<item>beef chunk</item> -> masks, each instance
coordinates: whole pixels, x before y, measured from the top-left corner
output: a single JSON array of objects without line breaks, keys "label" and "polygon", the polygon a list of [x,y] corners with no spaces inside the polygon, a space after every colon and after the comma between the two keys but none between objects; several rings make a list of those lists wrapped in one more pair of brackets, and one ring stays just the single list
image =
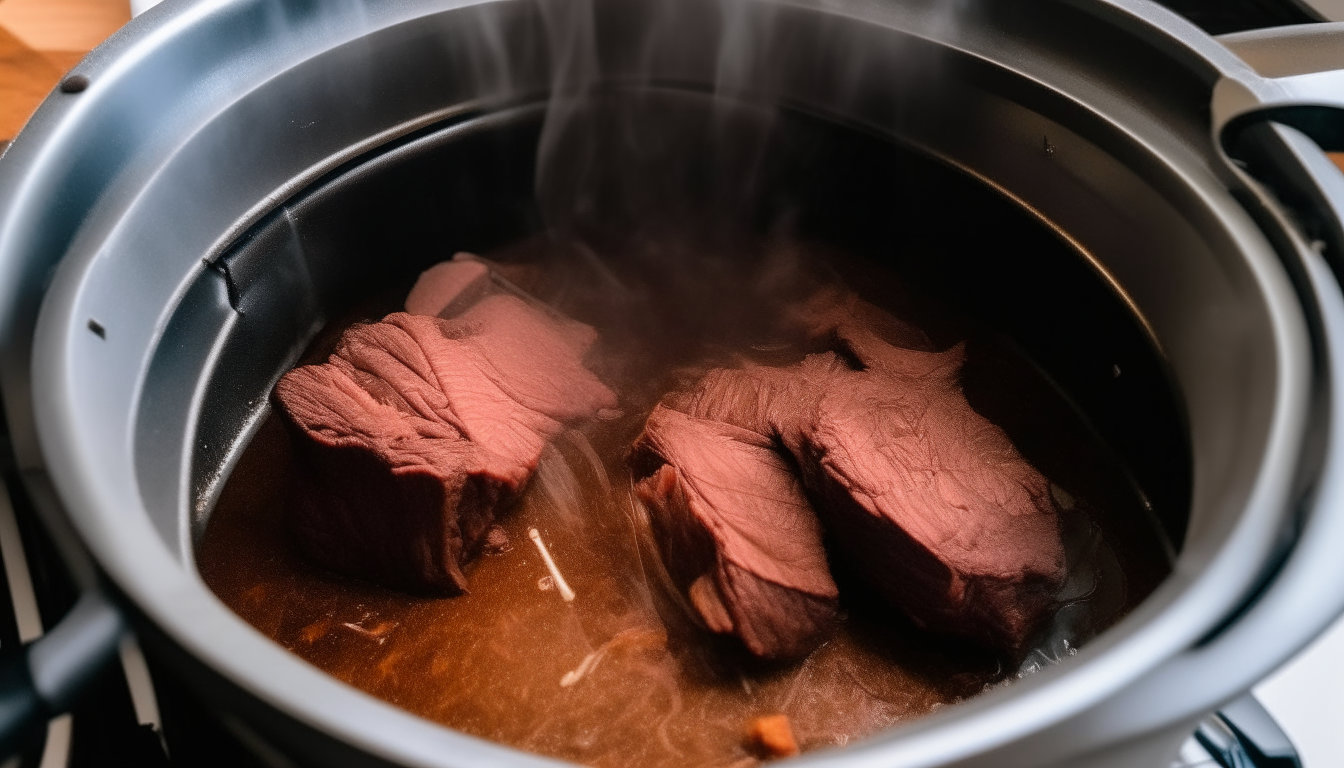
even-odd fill
[{"label": "beef chunk", "polygon": [[803,469],[806,484],[818,498],[829,530],[871,585],[920,624],[934,630],[958,634],[1017,655],[1042,620],[1063,577],[1064,557],[1048,483],[1017,451],[1003,431],[970,408],[958,383],[965,348],[958,346],[943,353],[931,353],[887,348],[881,358],[864,356],[868,369],[856,372],[823,357],[804,364],[831,372],[830,381],[809,420],[800,420],[783,438]]},{"label": "beef chunk", "polygon": [[[564,338],[568,345],[581,357],[597,341],[597,333],[591,326],[574,320],[537,301],[499,274],[497,265],[471,253],[459,252],[449,261],[439,263],[421,274],[404,302],[406,312],[415,315],[433,315],[450,320],[474,308],[488,297],[512,296],[529,306],[534,321],[544,321],[550,331]],[[514,338],[525,342],[526,337],[519,335]]]},{"label": "beef chunk", "polygon": [[298,367],[285,375],[276,387],[276,398],[294,437],[296,464],[291,490],[291,523],[300,547],[315,560],[335,570],[399,588],[446,594],[458,594],[467,588],[461,566],[475,555],[497,513],[513,500],[535,470],[546,442],[569,424],[616,406],[616,397],[582,365],[582,356],[594,339],[592,329],[559,320],[513,295],[489,295],[452,320],[397,312],[378,322],[349,329],[325,364]]},{"label": "beef chunk", "polygon": [[404,302],[405,311],[411,314],[450,317],[458,313],[451,311],[452,305],[461,298],[463,304],[473,304],[487,293],[492,282],[489,264],[472,254],[463,252],[455,255],[452,260],[439,263],[422,273]]},{"label": "beef chunk", "polygon": [[752,654],[768,658],[791,658],[805,655],[823,641],[835,623],[838,593],[827,564],[819,524],[790,465],[771,441],[752,431],[657,406],[651,414],[632,454],[640,478],[634,490],[650,511],[656,537],[672,577],[685,592],[696,613],[711,631],[738,636]]},{"label": "beef chunk", "polygon": [[814,336],[829,338],[838,351],[815,354],[791,368],[752,367],[711,371],[694,390],[668,399],[671,404],[692,415],[738,426],[777,442],[792,455],[826,528],[843,556],[886,600],[929,629],[959,635],[1012,654],[1019,653],[1052,606],[1052,596],[1063,579],[1064,560],[1057,519],[1047,480],[1020,455],[1004,432],[971,408],[959,386],[964,345],[942,352],[903,348],[888,340],[929,347],[926,336],[854,297],[828,297],[804,309]]},{"label": "beef chunk", "polygon": [[1017,450],[1006,433],[970,407],[959,378],[965,358],[964,343],[939,353],[901,347],[918,344],[901,322],[852,295],[820,298],[807,310],[818,320],[812,332],[833,335],[862,370],[819,358],[804,364],[810,376],[828,381],[811,419],[797,422],[795,432],[783,438],[804,468],[805,482],[822,501],[829,527],[872,584],[919,623],[935,630],[958,634],[1018,656],[1053,606],[1053,596],[1064,579],[1065,562],[1056,509],[1046,480]]}]

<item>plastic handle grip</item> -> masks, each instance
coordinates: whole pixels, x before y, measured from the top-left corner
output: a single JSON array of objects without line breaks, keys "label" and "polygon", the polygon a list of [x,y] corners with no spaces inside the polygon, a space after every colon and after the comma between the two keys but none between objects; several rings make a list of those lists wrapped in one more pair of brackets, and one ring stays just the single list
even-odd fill
[{"label": "plastic handle grip", "polygon": [[112,604],[99,591],[87,591],[67,615],[47,634],[0,662],[0,760],[13,753],[50,717],[67,711],[90,681],[115,655],[124,630],[123,620]]}]

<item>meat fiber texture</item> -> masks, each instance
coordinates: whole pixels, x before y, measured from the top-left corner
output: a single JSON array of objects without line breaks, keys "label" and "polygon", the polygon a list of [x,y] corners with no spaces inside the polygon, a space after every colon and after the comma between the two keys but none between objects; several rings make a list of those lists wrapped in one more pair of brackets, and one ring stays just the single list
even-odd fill
[{"label": "meat fiber texture", "polygon": [[[495,518],[518,494],[536,469],[546,442],[566,427],[616,407],[616,395],[583,366],[582,357],[597,337],[593,330],[510,293],[481,291],[477,301],[451,318],[395,312],[379,322],[350,327],[325,364],[302,366],[287,373],[276,386],[276,398],[294,436],[296,464],[291,489],[291,523],[298,543],[308,556],[334,570],[397,588],[439,594],[459,594],[467,589],[462,567],[475,555]],[[479,261],[458,259],[462,269],[441,269],[425,278],[457,285],[419,291],[418,311],[444,310],[486,272]]]},{"label": "meat fiber texture", "polygon": [[694,390],[669,397],[665,404],[691,416],[735,427],[763,437],[791,455],[837,552],[876,592],[922,627],[963,637],[1011,655],[1020,655],[1053,606],[1053,596],[1064,578],[1065,558],[1048,481],[1020,455],[1005,432],[972,409],[959,384],[965,345],[936,353],[923,333],[851,295],[826,294],[809,303],[797,314],[813,336],[834,348],[788,368],[750,367],[710,371]]},{"label": "meat fiber texture", "polygon": [[695,613],[709,630],[738,637],[750,652],[760,657],[781,659],[804,656],[827,637],[836,620],[838,592],[828,569],[819,523],[787,459],[770,440],[758,433],[719,421],[697,418],[659,405],[652,411],[633,454],[641,475],[634,489],[649,510],[654,532],[671,577],[685,592]]}]

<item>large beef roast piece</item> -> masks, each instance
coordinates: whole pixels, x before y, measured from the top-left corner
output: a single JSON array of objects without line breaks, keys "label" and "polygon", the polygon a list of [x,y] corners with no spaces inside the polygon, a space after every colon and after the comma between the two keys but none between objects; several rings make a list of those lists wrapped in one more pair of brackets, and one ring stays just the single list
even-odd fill
[{"label": "large beef roast piece", "polygon": [[836,621],[838,592],[828,569],[819,523],[790,464],[773,441],[750,430],[717,421],[693,417],[660,405],[652,412],[635,447],[632,462],[637,474],[636,493],[650,511],[654,530],[668,570],[706,627],[715,632],[737,636],[751,653],[764,658],[795,658],[807,654],[825,639]]},{"label": "large beef roast piece", "polygon": [[1053,598],[1065,578],[1065,559],[1056,510],[1047,479],[1022,456],[1006,433],[972,408],[960,386],[965,344],[938,353],[917,348],[901,322],[851,295],[819,298],[808,310],[817,321],[812,333],[832,334],[845,353],[844,364],[819,358],[804,363],[808,376],[827,381],[811,419],[799,421],[785,439],[804,470],[805,481],[822,502],[827,522],[839,543],[878,589],[922,626],[967,637],[1018,656],[1055,606]]},{"label": "large beef roast piece", "polygon": [[815,357],[803,364],[817,380],[828,381],[814,411],[783,434],[825,516],[825,522],[838,544],[871,584],[918,623],[934,630],[961,635],[1017,655],[1052,607],[1052,597],[1064,577],[1064,556],[1048,482],[1020,455],[1004,432],[971,408],[958,383],[965,350],[961,345],[940,354],[887,347],[881,355],[861,358],[868,368],[854,372],[838,358]]},{"label": "large beef roast piece", "polygon": [[929,629],[961,636],[1018,655],[1053,607],[1052,597],[1064,577],[1064,555],[1048,481],[1023,458],[1003,431],[971,408],[959,384],[965,346],[935,353],[923,333],[851,295],[825,294],[799,311],[811,335],[835,348],[786,369],[758,366],[710,371],[692,391],[671,396],[667,402],[691,415],[732,424],[778,442],[792,455],[837,552],[889,602]]},{"label": "large beef roast piece", "polygon": [[395,313],[376,323],[355,326],[347,331],[326,363],[295,368],[276,386],[276,398],[294,437],[296,463],[290,503],[292,527],[300,546],[311,558],[335,570],[397,588],[456,595],[467,588],[461,566],[473,556],[497,513],[517,495],[536,468],[545,443],[566,426],[617,406],[615,395],[584,367],[581,358],[595,337],[591,328],[563,319],[514,295],[488,294],[453,319]]}]

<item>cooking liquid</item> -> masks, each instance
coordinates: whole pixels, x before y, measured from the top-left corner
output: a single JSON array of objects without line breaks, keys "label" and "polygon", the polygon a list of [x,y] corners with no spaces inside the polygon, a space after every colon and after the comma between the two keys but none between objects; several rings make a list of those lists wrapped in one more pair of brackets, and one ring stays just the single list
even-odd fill
[{"label": "cooking liquid", "polygon": [[[275,413],[263,423],[226,483],[198,549],[199,572],[218,597],[258,630],[327,673],[404,709],[463,732],[533,752],[596,766],[746,766],[758,761],[744,737],[754,717],[784,713],[802,751],[842,746],[889,727],[905,723],[1067,655],[1146,597],[1169,570],[1168,551],[1125,472],[1040,372],[991,333],[891,296],[865,295],[872,301],[903,304],[942,348],[963,337],[971,342],[964,383],[972,404],[1009,431],[1025,454],[1052,480],[1070,561],[1070,580],[1061,593],[1057,620],[1019,669],[975,648],[924,633],[871,598],[830,550],[844,611],[837,632],[815,652],[797,663],[767,664],[749,658],[730,640],[708,636],[689,619],[665,585],[624,458],[652,406],[667,392],[691,382],[709,368],[743,359],[784,365],[807,352],[777,331],[784,300],[759,298],[779,291],[781,263],[791,285],[814,265],[844,263],[837,254],[790,251],[785,259],[751,265],[745,287],[722,293],[703,284],[739,286],[738,274],[702,275],[699,288],[651,275],[661,301],[637,289],[638,279],[594,266],[594,256],[534,241],[497,255],[506,276],[557,308],[596,327],[603,337],[589,365],[622,395],[623,416],[571,430],[552,443],[524,496],[498,519],[510,542],[502,552],[482,553],[467,570],[471,593],[446,599],[408,595],[323,571],[299,557],[285,527],[285,502],[291,462],[290,436]],[[402,292],[331,325],[314,343],[304,362],[323,361],[344,327],[397,309]],[[575,598],[567,602],[529,533],[534,527]],[[556,279],[555,263],[583,279]]]}]

